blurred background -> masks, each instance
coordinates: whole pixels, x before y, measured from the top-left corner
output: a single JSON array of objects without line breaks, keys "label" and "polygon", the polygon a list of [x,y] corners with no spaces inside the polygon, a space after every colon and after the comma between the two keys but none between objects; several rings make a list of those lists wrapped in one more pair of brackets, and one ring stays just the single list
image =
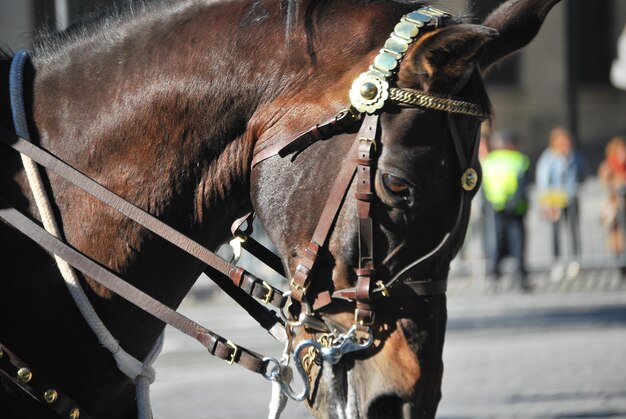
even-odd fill
[{"label": "blurred background", "polygon": [[[529,287],[519,287],[519,262],[506,252],[494,251],[494,237],[503,227],[494,228],[494,203],[483,193],[477,197],[465,246],[451,267],[448,338],[444,355],[446,370],[439,418],[533,417],[558,418],[626,417],[626,233],[624,202],[626,175],[626,0],[563,0],[549,15],[537,38],[528,46],[493,69],[485,79],[496,117],[486,133],[483,159],[503,148],[491,141],[502,132],[514,132],[518,140],[516,150],[528,160],[522,185],[527,209],[518,215],[525,226],[525,277]],[[187,338],[169,330],[164,351],[157,364],[159,376],[152,390],[156,418],[265,417],[270,391],[268,382],[209,358]],[[73,22],[103,13],[109,6],[125,7],[127,0],[0,0],[0,47],[14,50],[31,47],[34,31],[63,29]],[[261,352],[278,356],[282,350],[205,278],[201,278],[183,305],[182,312],[238,342]],[[565,194],[559,185],[541,185],[537,178],[537,164],[541,155],[556,150],[553,130],[560,126],[567,134],[571,148],[560,154],[570,166],[574,155],[582,162],[573,189]],[[435,5],[455,13],[472,13],[479,22],[503,0],[439,0]],[[249,270],[284,287],[280,280],[245,254],[241,261]],[[284,417],[302,417],[308,414],[302,405],[290,403]],[[249,395],[245,403],[230,396],[235,392]],[[254,236],[272,246],[259,227]],[[496,277],[492,271],[494,258],[501,259]]]}]

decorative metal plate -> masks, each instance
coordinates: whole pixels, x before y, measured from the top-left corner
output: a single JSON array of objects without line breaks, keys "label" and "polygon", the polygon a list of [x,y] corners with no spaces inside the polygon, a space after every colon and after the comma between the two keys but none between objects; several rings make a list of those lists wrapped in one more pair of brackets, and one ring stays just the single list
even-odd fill
[{"label": "decorative metal plate", "polygon": [[382,108],[389,96],[389,81],[398,69],[404,56],[415,39],[419,35],[420,29],[435,19],[451,16],[445,12],[429,7],[425,7],[404,16],[399,23],[395,26],[394,31],[387,40],[380,52],[375,58],[369,71],[361,74],[354,82],[350,91],[350,98],[353,106],[359,113],[372,113]]},{"label": "decorative metal plate", "polygon": [[472,168],[468,168],[462,175],[461,183],[464,190],[469,192],[475,189],[478,183],[478,173]]},{"label": "decorative metal plate", "polygon": [[358,112],[365,113],[373,113],[383,107],[389,95],[389,84],[385,79],[378,77],[374,72],[367,72],[361,74],[353,83],[350,93],[350,98],[353,106]]}]

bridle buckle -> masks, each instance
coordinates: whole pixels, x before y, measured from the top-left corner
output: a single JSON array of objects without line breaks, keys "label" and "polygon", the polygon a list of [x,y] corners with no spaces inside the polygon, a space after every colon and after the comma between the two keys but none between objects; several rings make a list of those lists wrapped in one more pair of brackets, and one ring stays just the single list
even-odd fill
[{"label": "bridle buckle", "polygon": [[290,286],[294,289],[298,291],[303,294],[305,294],[307,293],[309,284],[302,285],[298,284],[295,282],[295,278],[292,278],[290,281]]},{"label": "bridle buckle", "polygon": [[262,281],[262,286],[268,291],[263,299],[264,304],[269,304],[272,299],[274,295],[274,291],[273,287],[269,285],[266,281]]},{"label": "bridle buckle", "polygon": [[387,297],[391,296],[390,295],[389,291],[384,281],[380,280],[375,283],[380,287],[380,291],[382,295],[382,296]]},{"label": "bridle buckle", "polygon": [[360,139],[359,137],[359,142],[367,143],[368,142],[372,144],[373,150],[375,153],[377,150],[377,143],[375,139],[365,137],[361,137]]},{"label": "bridle buckle", "polygon": [[231,341],[227,339],[226,345],[230,347],[233,350],[231,354],[228,359],[224,361],[230,365],[234,363],[237,357],[240,353],[241,352],[240,348]]}]

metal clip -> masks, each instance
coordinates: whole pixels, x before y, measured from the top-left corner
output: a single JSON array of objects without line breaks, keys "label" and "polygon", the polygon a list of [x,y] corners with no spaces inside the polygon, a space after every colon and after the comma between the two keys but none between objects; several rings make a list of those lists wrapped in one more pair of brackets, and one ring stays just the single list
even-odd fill
[{"label": "metal clip", "polygon": [[240,350],[234,343],[229,340],[227,340],[226,345],[233,349],[233,351],[229,358],[225,360],[229,365],[232,365],[241,351]]},{"label": "metal clip", "polygon": [[[283,293],[283,298],[287,300],[287,303],[281,308],[279,312],[286,324],[293,328],[298,327],[303,325],[301,319],[295,320],[287,314],[285,312],[292,305],[291,297],[292,291],[288,291]],[[312,315],[313,311],[311,305],[304,299],[300,302],[304,314],[308,316]]]},{"label": "metal clip", "polygon": [[346,335],[340,335],[330,347],[322,347],[320,344],[320,352],[325,360],[332,365],[336,365],[345,354],[366,349],[373,343],[373,335],[370,329],[368,332],[368,337],[366,341],[360,344],[355,338],[356,332],[356,326],[352,326]]},{"label": "metal clip", "polygon": [[[355,339],[356,331],[356,326],[353,326],[346,335],[341,335],[335,339],[330,339],[334,342],[332,347],[323,346],[314,340],[309,339],[301,341],[296,347],[294,351],[294,363],[300,375],[303,382],[303,389],[301,393],[296,394],[289,384],[282,377],[281,369],[289,367],[280,363],[276,359],[270,358],[264,358],[268,363],[268,368],[264,374],[265,378],[271,381],[276,381],[280,383],[283,393],[295,401],[301,401],[305,399],[310,391],[310,386],[309,377],[303,362],[302,352],[306,349],[310,351],[312,348],[322,355],[323,359],[332,365],[336,365],[344,355],[348,353],[366,349],[372,344],[373,340],[372,332],[370,330],[367,340],[361,344]],[[273,368],[269,368],[270,363],[274,364]]]},{"label": "metal clip", "polygon": [[[292,375],[286,372],[292,370],[287,364],[282,364],[275,359],[270,357],[263,358],[263,361],[268,362],[268,366],[263,374],[264,378],[270,381],[274,381],[280,383],[281,391],[290,398],[295,401],[302,401],[306,398],[310,391],[310,385],[308,377],[302,368],[301,362],[299,362],[299,353],[297,348],[295,354],[298,354],[298,358],[296,358],[296,365],[303,381],[303,391],[298,394],[295,392],[285,378],[285,375]],[[271,369],[270,364],[275,364]]]}]

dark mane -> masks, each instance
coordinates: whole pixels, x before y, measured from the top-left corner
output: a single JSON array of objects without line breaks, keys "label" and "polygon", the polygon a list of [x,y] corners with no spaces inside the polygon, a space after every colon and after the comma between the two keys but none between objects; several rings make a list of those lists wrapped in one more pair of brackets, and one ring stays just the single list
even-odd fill
[{"label": "dark mane", "polygon": [[97,37],[102,44],[121,38],[129,24],[135,24],[136,20],[142,18],[148,18],[169,5],[186,4],[198,0],[184,0],[183,2],[174,0],[115,0],[111,7],[82,16],[63,31],[52,30],[48,28],[38,28],[33,40],[35,57],[38,61],[45,61],[52,56],[61,53],[75,45],[80,44],[91,38]]},{"label": "dark mane", "polygon": [[[129,24],[135,25],[138,20],[156,18],[167,8],[171,9],[182,8],[187,5],[195,3],[206,3],[202,0],[114,0],[112,7],[82,16],[63,31],[58,31],[47,28],[38,28],[34,38],[34,44],[35,56],[38,61],[43,61],[91,38],[98,37],[100,42],[105,43],[121,38]],[[305,30],[309,40],[315,39],[315,22],[320,19],[325,10],[337,0],[313,0],[308,3],[305,13]],[[281,2],[281,7],[285,14],[285,21],[286,47],[290,35],[295,25],[299,6],[303,0],[275,0]],[[396,4],[409,11],[423,6],[429,2],[422,0],[360,0],[362,4],[389,3]],[[254,19],[260,0],[252,1],[249,19]],[[309,47],[311,58],[315,57],[312,41],[310,40]],[[208,3],[219,4],[220,0]],[[241,24],[242,29],[247,25]]]}]

